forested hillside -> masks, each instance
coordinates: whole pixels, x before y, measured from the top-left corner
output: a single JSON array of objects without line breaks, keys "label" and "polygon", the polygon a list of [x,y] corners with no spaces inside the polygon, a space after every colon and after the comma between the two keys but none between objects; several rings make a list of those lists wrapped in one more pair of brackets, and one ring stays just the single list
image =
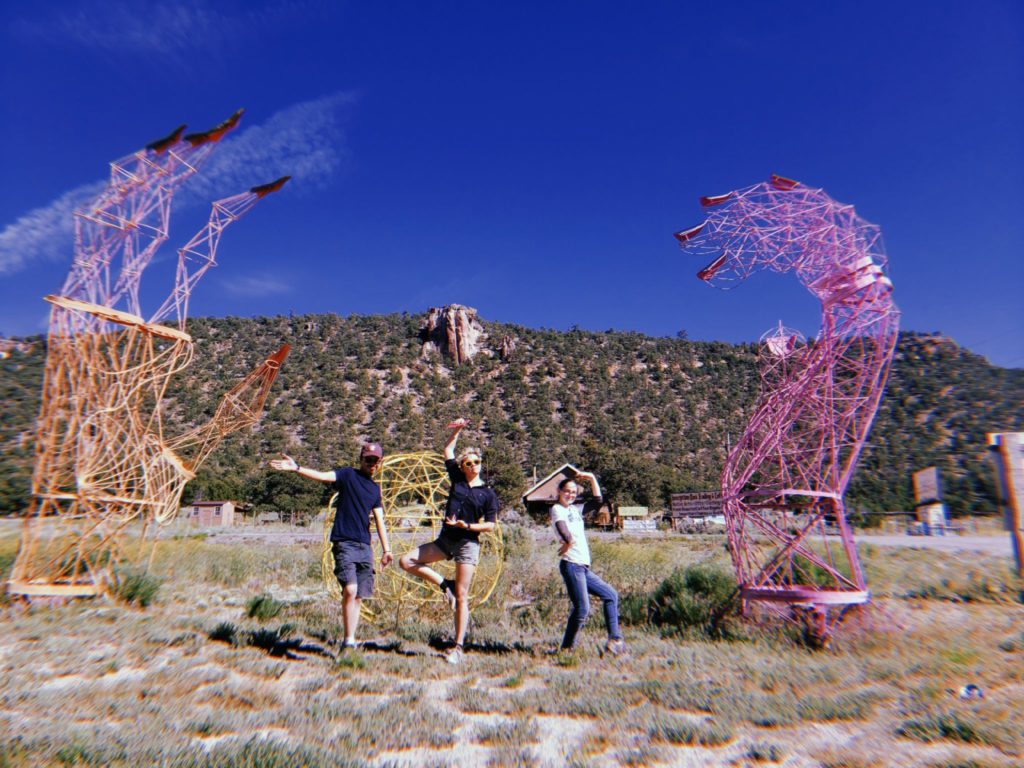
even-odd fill
[{"label": "forested hillside", "polygon": [[[448,420],[463,414],[474,422],[462,439],[485,447],[485,464],[506,504],[513,505],[535,471],[541,477],[565,460],[596,470],[614,500],[663,507],[672,491],[715,489],[728,440],[740,436],[757,394],[756,346],[647,337],[638,333],[535,330],[507,324],[485,323],[489,347],[469,364],[453,366],[432,349],[425,355],[419,332],[423,316],[319,316],[195,319],[188,325],[197,347],[190,375],[174,381],[165,413],[170,434],[211,416],[221,393],[285,341],[293,348],[272,391],[262,423],[255,431],[230,436],[186,490],[186,497],[241,498],[260,504],[300,508],[318,505],[322,489],[290,476],[265,471],[266,460],[288,451],[304,464],[323,468],[351,461],[363,436],[382,441],[387,452],[440,448]],[[848,498],[851,507],[867,511],[912,509],[911,472],[936,463],[942,470],[947,504],[954,515],[995,513],[994,480],[985,445],[985,432],[1024,430],[1024,369],[999,369],[943,337],[907,334],[901,338],[888,389]],[[45,342],[38,338],[28,353],[13,351],[0,370],[0,390],[5,402],[0,429],[0,511],[11,514],[27,504],[33,421],[37,412]],[[516,343],[506,360],[495,351],[503,336]]]}]

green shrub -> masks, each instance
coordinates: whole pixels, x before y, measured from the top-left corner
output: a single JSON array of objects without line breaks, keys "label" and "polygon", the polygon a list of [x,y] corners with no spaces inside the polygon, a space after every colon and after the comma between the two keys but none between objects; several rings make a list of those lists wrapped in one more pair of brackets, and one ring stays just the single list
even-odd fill
[{"label": "green shrub", "polygon": [[16,559],[18,548],[16,540],[9,540],[0,542],[0,579],[6,581]]},{"label": "green shrub", "polygon": [[621,622],[628,625],[640,626],[650,623],[650,596],[646,594],[627,594],[620,597],[619,608]]},{"label": "green shrub", "polygon": [[137,569],[123,568],[115,570],[112,592],[117,599],[126,604],[139,606],[144,608],[154,601],[162,582],[159,578]]},{"label": "green shrub", "polygon": [[798,704],[797,711],[801,719],[815,721],[864,720],[870,716],[874,703],[878,698],[877,694],[869,691],[852,693],[842,693],[832,697],[828,696],[808,695],[801,698]]},{"label": "green shrub", "polygon": [[661,761],[664,757],[663,751],[655,747],[648,745],[644,745],[639,747],[625,750],[617,754],[616,757],[621,765],[631,768],[645,768]]},{"label": "green shrub", "polygon": [[535,720],[531,719],[500,721],[493,724],[482,724],[477,727],[475,738],[477,742],[493,746],[501,746],[514,747],[527,743],[534,743],[538,741],[539,735],[539,729]]},{"label": "green shrub", "polygon": [[241,745],[231,741],[216,745],[207,754],[200,751],[193,755],[183,756],[173,763],[174,768],[248,768],[293,768],[300,765],[309,768],[350,768],[366,766],[364,761],[352,760],[321,748],[287,744],[272,740],[254,738]]},{"label": "green shrub", "polygon": [[267,593],[263,593],[249,599],[246,604],[246,609],[247,615],[251,618],[255,618],[260,621],[266,621],[277,616],[284,607],[284,603],[277,600]]},{"label": "green shrub", "polygon": [[213,629],[208,632],[208,635],[211,640],[234,644],[236,640],[238,632],[237,626],[230,622],[221,622]]},{"label": "green shrub", "polygon": [[637,622],[641,619],[670,632],[689,634],[695,632],[717,637],[729,636],[729,632],[723,620],[729,611],[736,589],[736,583],[733,577],[721,569],[705,565],[696,565],[685,568],[677,568],[654,589],[644,605],[635,595],[626,598],[623,614],[627,623]]},{"label": "green shrub", "polygon": [[898,735],[926,742],[931,742],[944,739],[972,744],[983,744],[993,746],[1001,746],[1002,739],[985,722],[969,713],[962,714],[955,711],[947,711],[927,715],[904,721],[897,731]]},{"label": "green shrub", "polygon": [[713,721],[695,723],[689,719],[663,713],[659,713],[652,718],[648,727],[648,736],[653,740],[679,745],[718,746],[729,742],[735,737],[730,725]]},{"label": "green shrub", "polygon": [[756,761],[779,762],[783,760],[785,756],[785,750],[779,745],[774,744],[757,742],[749,746],[746,755],[749,759]]},{"label": "green shrub", "polygon": [[361,654],[353,652],[345,652],[337,656],[336,663],[339,668],[358,670],[365,669],[366,663]]},{"label": "green shrub", "polygon": [[511,745],[499,745],[493,751],[486,764],[486,768],[533,768],[540,765],[537,756],[529,749]]},{"label": "green shrub", "polygon": [[505,561],[530,558],[534,551],[533,533],[522,525],[502,525],[503,557]]}]

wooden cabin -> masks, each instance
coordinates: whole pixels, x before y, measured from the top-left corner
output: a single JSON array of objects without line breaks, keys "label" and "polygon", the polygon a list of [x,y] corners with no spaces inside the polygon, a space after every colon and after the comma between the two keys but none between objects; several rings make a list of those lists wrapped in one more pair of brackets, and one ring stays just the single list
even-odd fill
[{"label": "wooden cabin", "polygon": [[237,502],[226,500],[222,501],[199,501],[182,508],[182,512],[190,523],[203,527],[224,527],[233,526],[236,521],[236,512],[239,506]]}]

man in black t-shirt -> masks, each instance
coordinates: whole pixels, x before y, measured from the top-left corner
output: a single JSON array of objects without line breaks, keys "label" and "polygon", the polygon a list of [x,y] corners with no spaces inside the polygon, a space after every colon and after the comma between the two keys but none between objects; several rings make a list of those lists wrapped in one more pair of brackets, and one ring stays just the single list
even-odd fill
[{"label": "man in black t-shirt", "polygon": [[[479,448],[465,448],[456,462],[455,448],[459,433],[469,423],[464,419],[460,419],[449,425],[452,430],[445,444],[446,467],[451,485],[446,505],[445,518],[439,537],[432,542],[424,544],[402,556],[398,562],[403,570],[437,586],[455,611],[455,645],[444,657],[449,663],[458,664],[462,660],[464,639],[467,631],[469,618],[468,594],[480,553],[479,535],[495,529],[500,505],[496,492],[484,483],[480,473],[482,458]],[[455,560],[455,580],[445,579],[428,565],[444,560]]]},{"label": "man in black t-shirt", "polygon": [[381,445],[372,442],[362,445],[359,468],[341,467],[331,471],[320,471],[299,466],[289,455],[269,463],[275,470],[295,472],[304,477],[331,484],[338,494],[336,515],[330,537],[335,565],[335,574],[343,591],[343,621],[345,633],[343,648],[355,648],[361,600],[372,596],[374,584],[373,556],[368,522],[372,514],[383,551],[380,563],[382,569],[391,563],[392,556],[384,523],[380,487],[373,479],[383,455]]}]

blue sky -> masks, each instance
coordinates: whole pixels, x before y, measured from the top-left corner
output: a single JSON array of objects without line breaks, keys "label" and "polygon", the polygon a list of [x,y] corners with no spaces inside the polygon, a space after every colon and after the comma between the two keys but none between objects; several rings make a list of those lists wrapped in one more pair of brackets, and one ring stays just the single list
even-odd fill
[{"label": "blue sky", "polygon": [[0,145],[6,182],[0,190],[0,335],[45,332],[44,295],[60,289],[72,254],[70,210],[106,177],[107,164],[184,123],[201,131],[245,106],[243,124],[176,206],[169,243],[144,279],[146,305],[154,310],[170,290],[174,251],[202,222],[208,202],[291,172],[295,180],[225,234],[217,263],[192,296],[191,315],[415,312],[454,301],[476,307],[483,318],[535,327],[625,330],[736,342],[754,340],[780,320],[811,335],[817,331],[818,307],[792,276],[760,275],[723,294],[695,279],[702,262],[679,251],[671,233],[702,220],[697,197],[747,186],[778,172],[821,188],[882,228],[904,329],[942,332],[1001,365],[1024,368],[1024,4],[1011,0],[900,2],[217,2],[2,2]]}]

